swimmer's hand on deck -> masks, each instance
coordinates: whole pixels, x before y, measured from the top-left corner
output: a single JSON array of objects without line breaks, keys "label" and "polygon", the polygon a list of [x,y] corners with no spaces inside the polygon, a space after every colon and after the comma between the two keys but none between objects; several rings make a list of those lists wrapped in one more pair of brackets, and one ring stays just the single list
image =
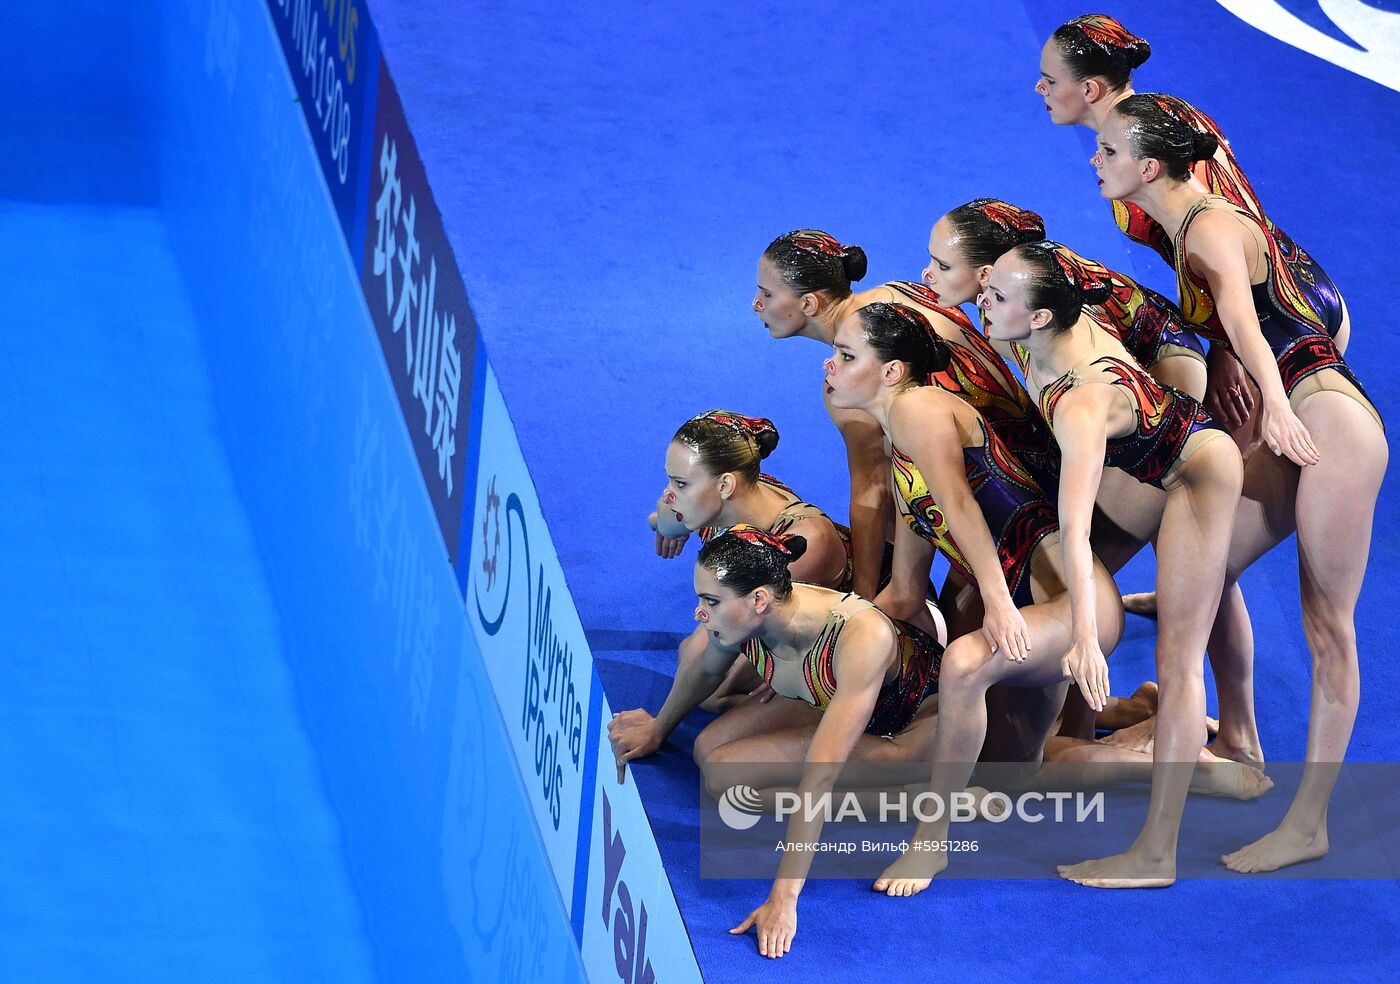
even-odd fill
[{"label": "swimmer's hand on deck", "polygon": [[762,956],[773,958],[781,957],[790,951],[797,929],[797,910],[796,899],[776,898],[771,895],[762,906],[752,911],[742,923],[729,931],[731,935],[745,934],[751,926],[756,928],[759,951]]},{"label": "swimmer's hand on deck", "polygon": [[619,784],[624,784],[626,765],[631,760],[653,754],[658,750],[663,739],[656,726],[656,719],[642,708],[615,713],[608,725],[608,732],[617,767],[617,780]]}]

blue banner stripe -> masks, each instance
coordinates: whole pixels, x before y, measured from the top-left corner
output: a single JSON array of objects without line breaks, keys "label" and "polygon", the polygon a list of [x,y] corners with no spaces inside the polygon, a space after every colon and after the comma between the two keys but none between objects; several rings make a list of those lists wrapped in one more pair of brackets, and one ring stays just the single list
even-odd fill
[{"label": "blue banner stripe", "polygon": [[454,571],[464,602],[470,577],[471,538],[475,532],[475,497],[481,453],[486,372],[488,368],[488,361],[483,340],[478,332],[473,365],[469,427],[463,479],[463,509],[459,534],[458,562],[454,566]]},{"label": "blue banner stripe", "polygon": [[591,855],[591,837],[596,787],[600,737],[601,710],[603,695],[600,677],[595,667],[592,674],[586,748],[584,755],[584,770],[582,778],[582,793],[571,912],[573,928],[576,940],[582,945]]}]

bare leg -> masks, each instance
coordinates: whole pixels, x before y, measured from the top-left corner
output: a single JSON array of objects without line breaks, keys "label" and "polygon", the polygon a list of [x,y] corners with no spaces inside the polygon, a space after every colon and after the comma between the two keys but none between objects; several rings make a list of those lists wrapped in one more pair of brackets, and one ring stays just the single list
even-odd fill
[{"label": "bare leg", "polygon": [[1091,529],[1091,544],[1095,555],[1113,575],[1143,548],[1157,532],[1165,505],[1165,494],[1159,490],[1139,482],[1119,469],[1106,467],[1103,471]]},{"label": "bare leg", "polygon": [[1298,549],[1304,630],[1312,653],[1313,680],[1306,764],[1301,784],[1286,816],[1275,831],[1222,859],[1233,871],[1267,871],[1323,856],[1327,851],[1327,805],[1348,745],[1359,702],[1359,665],[1353,615],[1369,556],[1373,510],[1389,456],[1383,432],[1360,405],[1342,394],[1323,392],[1307,397],[1298,412],[1311,433],[1322,435],[1320,462],[1303,470],[1297,492]]},{"label": "bare leg", "polygon": [[696,738],[693,748],[693,758],[703,771],[708,760],[718,748],[726,744],[756,735],[810,726],[814,729],[820,718],[820,711],[802,701],[776,695],[771,701],[764,703],[755,699],[747,702],[711,722]]},{"label": "bare leg", "polygon": [[1159,360],[1150,367],[1149,373],[1157,382],[1174,387],[1200,401],[1204,400],[1207,381],[1207,368],[1205,363],[1198,358],[1186,355],[1170,355]]},{"label": "bare leg", "polygon": [[[696,739],[697,758],[711,792],[717,795],[727,790],[734,773],[718,776],[719,766],[745,765],[744,781],[758,790],[795,786],[822,712],[802,701],[779,696],[773,699],[775,710],[756,703],[744,706],[722,720],[730,727],[720,728],[721,721],[714,722]],[[925,701],[914,720],[900,733],[890,737],[861,734],[850,755],[848,762],[884,766],[913,765],[907,775],[881,769],[880,781],[901,784],[924,781],[937,720],[937,697]]]},{"label": "bare leg", "polygon": [[[1198,359],[1183,355],[1172,355],[1159,360],[1148,370],[1157,382],[1174,387],[1200,401],[1204,399],[1207,379],[1206,365]],[[1157,601],[1155,591],[1128,594],[1123,596],[1123,605],[1127,613],[1146,618],[1157,618]],[[1110,566],[1110,571],[1117,572]]]},{"label": "bare leg", "polygon": [[[1130,782],[1152,782],[1153,762],[1150,747],[1146,752],[1105,741],[1082,742],[1071,739],[1054,738],[1047,744],[1046,761],[1054,764],[1075,763],[1082,766],[1069,776],[1057,771],[1055,788],[1068,789],[1061,779],[1076,778],[1075,789],[1094,789]],[[1273,782],[1256,768],[1216,757],[1203,748],[1191,778],[1190,792],[1246,800],[1256,798],[1274,786]]]},{"label": "bare leg", "polygon": [[1254,647],[1252,628],[1237,579],[1244,570],[1293,532],[1296,493],[1300,469],[1290,462],[1265,450],[1247,457],[1244,481],[1231,542],[1226,584],[1208,647],[1220,708],[1220,731],[1212,752],[1218,756],[1261,766],[1265,762],[1255,716],[1253,677]]},{"label": "bare leg", "polygon": [[[988,731],[987,692],[994,684],[1007,683],[1029,688],[1054,688],[1062,691],[1065,685],[1059,661],[1071,645],[1069,596],[1062,592],[1046,603],[1022,609],[1031,637],[1030,655],[1024,663],[1015,663],[992,651],[981,633],[971,633],[953,641],[945,652],[940,676],[939,719],[934,745],[934,766],[930,789],[946,803],[952,793],[965,788]],[[893,896],[908,896],[923,891],[948,862],[944,853],[908,851],[888,867],[872,888]],[[1121,636],[1122,614],[1116,586],[1101,566],[1095,565],[1100,646],[1109,654]],[[912,840],[946,840],[949,820],[946,814],[937,821],[920,824]],[[1053,710],[1044,721],[1037,745],[1042,745],[1053,723]]]},{"label": "bare leg", "polygon": [[1160,691],[1152,789],[1147,820],[1139,836],[1124,854],[1060,867],[1061,876],[1093,888],[1163,887],[1175,881],[1177,836],[1194,766],[1205,743],[1205,697],[1203,669],[1206,644],[1224,583],[1230,537],[1242,482],[1242,465],[1237,450],[1224,440],[1200,448],[1184,468],[1183,485],[1170,493],[1158,538],[1158,598],[1160,613],[1156,658]]}]

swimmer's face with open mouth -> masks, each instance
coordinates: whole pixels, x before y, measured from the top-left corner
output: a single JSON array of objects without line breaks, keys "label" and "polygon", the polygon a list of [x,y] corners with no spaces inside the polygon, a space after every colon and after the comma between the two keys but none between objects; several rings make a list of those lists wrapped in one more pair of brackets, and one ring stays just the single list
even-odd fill
[{"label": "swimmer's face with open mouth", "polygon": [[928,247],[930,260],[922,275],[922,282],[937,295],[938,303],[945,307],[952,307],[975,300],[979,290],[978,273],[965,258],[961,245],[961,238],[946,215],[935,223],[931,232]]},{"label": "swimmer's face with open mouth", "polygon": [[979,297],[978,305],[983,315],[983,324],[990,338],[1003,341],[1025,341],[1035,327],[1035,313],[1028,305],[1030,271],[1024,261],[1012,250],[1000,257],[992,268],[988,284]]},{"label": "swimmer's face with open mouth", "polygon": [[788,338],[800,334],[807,324],[808,317],[804,310],[802,297],[784,282],[777,268],[765,258],[761,258],[758,265],[757,288],[752,307],[774,338]]},{"label": "swimmer's face with open mouth", "polygon": [[721,584],[713,571],[697,563],[694,574],[694,586],[698,602],[693,617],[706,631],[710,639],[722,646],[737,647],[755,636],[762,625],[762,620],[754,610],[754,592],[741,596]]},{"label": "swimmer's face with open mouth", "polygon": [[833,345],[833,353],[825,362],[827,397],[832,406],[843,409],[863,408],[873,401],[881,385],[883,365],[868,343],[858,312],[852,312],[838,324]]},{"label": "swimmer's face with open mouth", "polygon": [[666,453],[666,469],[668,481],[662,496],[663,505],[672,510],[677,520],[692,532],[711,525],[720,513],[724,502],[720,489],[721,481],[708,473],[701,462],[698,450],[678,442],[671,442]]},{"label": "swimmer's face with open mouth", "polygon": [[1034,87],[1035,92],[1044,100],[1046,110],[1052,122],[1058,125],[1074,125],[1082,123],[1090,113],[1090,107],[1085,97],[1084,82],[1076,82],[1064,60],[1058,42],[1052,37],[1043,46],[1039,68],[1040,76]]}]

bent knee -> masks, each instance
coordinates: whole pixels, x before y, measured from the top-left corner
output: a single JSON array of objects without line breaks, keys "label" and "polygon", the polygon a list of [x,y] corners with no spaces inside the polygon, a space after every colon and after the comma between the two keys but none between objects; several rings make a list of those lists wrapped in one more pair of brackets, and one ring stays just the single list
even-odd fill
[{"label": "bent knee", "polygon": [[711,732],[711,727],[706,727],[696,738],[693,745],[692,756],[695,764],[703,769],[706,764],[717,750],[723,746],[725,739]]},{"label": "bent knee", "polygon": [[972,685],[989,682],[986,678],[993,664],[993,654],[979,630],[959,637],[949,644],[942,657],[939,675],[940,691],[951,687]]},{"label": "bent knee", "polygon": [[1303,614],[1303,627],[1314,661],[1329,661],[1337,659],[1355,660],[1357,653],[1355,627],[1351,612],[1319,611],[1310,611],[1305,607]]}]

